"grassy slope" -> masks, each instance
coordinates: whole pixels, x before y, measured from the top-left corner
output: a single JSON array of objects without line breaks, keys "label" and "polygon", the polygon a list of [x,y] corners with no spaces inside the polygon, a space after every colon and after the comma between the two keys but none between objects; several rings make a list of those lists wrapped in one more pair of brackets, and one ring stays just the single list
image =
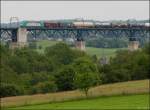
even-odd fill
[{"label": "grassy slope", "polygon": [[105,49],[101,48],[87,47],[86,46],[86,50],[87,54],[92,55],[97,55],[99,57],[104,56],[111,57],[115,56],[115,52],[119,49],[113,48],[109,48]]},{"label": "grassy slope", "polygon": [[[85,98],[85,94],[81,93],[82,92],[75,90],[77,91],[69,91],[65,92],[51,93],[46,94],[30,95],[22,96],[12,97],[2,98],[1,101],[1,106],[5,107],[12,106],[20,106],[33,104],[37,104],[53,102],[58,102],[62,101],[73,100]],[[90,89],[89,94],[90,97],[109,96],[116,95],[133,94],[141,94],[148,93],[149,91],[149,80],[140,80],[138,81],[131,81],[119,83],[109,84],[98,86]]]},{"label": "grassy slope", "polygon": [[44,40],[39,40],[41,41],[37,41],[37,46],[42,46],[42,49],[37,49],[38,51],[42,53],[42,51],[43,53],[45,48],[56,44],[57,42],[58,44],[58,41],[54,41]]},{"label": "grassy slope", "polygon": [[[104,49],[100,48],[86,47],[86,52],[90,55],[97,55],[99,57],[104,55],[108,57],[112,56],[112,58],[115,54],[115,52],[120,48],[110,48]],[[42,49],[37,49],[38,51],[42,53],[46,47],[51,46],[59,42],[60,41],[52,41],[46,40],[42,40],[37,42],[37,46],[42,46]]]},{"label": "grassy slope", "polygon": [[64,109],[148,109],[149,107],[149,96],[148,94],[145,94],[141,95],[134,95],[118,96],[102,97],[97,98],[93,99],[80,100],[76,101],[65,102],[57,103],[46,104],[40,105],[36,105],[20,107],[16,108],[17,109],[34,109],[32,110],[39,109],[61,109],[59,110]]}]

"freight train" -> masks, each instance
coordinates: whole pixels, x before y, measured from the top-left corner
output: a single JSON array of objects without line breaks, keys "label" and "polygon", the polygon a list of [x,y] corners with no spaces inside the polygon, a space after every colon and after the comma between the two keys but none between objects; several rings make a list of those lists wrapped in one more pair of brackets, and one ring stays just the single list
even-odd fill
[{"label": "freight train", "polygon": [[23,21],[20,23],[20,27],[34,27],[49,28],[122,28],[133,27],[137,27],[141,28],[144,27],[148,27],[148,28],[150,27],[150,23],[144,23],[136,24],[122,23],[118,23],[102,22],[95,22],[81,21],[67,22],[51,21]]}]

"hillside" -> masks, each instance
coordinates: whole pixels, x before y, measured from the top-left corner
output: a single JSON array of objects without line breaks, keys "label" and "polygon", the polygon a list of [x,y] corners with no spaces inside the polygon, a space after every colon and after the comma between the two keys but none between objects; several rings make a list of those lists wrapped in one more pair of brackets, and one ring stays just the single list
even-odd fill
[{"label": "hillside", "polygon": [[86,50],[87,54],[92,55],[90,56],[95,55],[98,57],[106,56],[107,57],[114,57],[115,56],[115,52],[120,49],[118,48],[104,48],[106,49],[101,48],[87,47]]},{"label": "hillside", "polygon": [[[20,106],[28,105],[39,104],[45,103],[56,102],[71,100],[75,100],[85,98],[85,95],[79,91],[75,90],[77,91],[71,91],[63,92],[53,93],[43,94],[33,95],[19,96],[13,97],[1,98],[1,106],[3,107]],[[91,89],[90,89],[89,93],[89,97],[109,96],[118,95],[135,94],[142,94],[149,93],[149,80],[140,80],[136,81],[131,81],[118,83],[110,84],[103,85],[95,87]]]}]

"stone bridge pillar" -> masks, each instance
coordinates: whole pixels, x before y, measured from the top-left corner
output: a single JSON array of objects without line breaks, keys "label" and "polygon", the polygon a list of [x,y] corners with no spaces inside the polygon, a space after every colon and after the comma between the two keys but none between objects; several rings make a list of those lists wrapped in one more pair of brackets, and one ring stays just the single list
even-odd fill
[{"label": "stone bridge pillar", "polygon": [[128,48],[131,52],[132,51],[138,50],[139,46],[139,41],[129,41]]},{"label": "stone bridge pillar", "polygon": [[17,40],[18,38],[17,42],[20,43],[27,43],[27,29],[25,28],[19,28],[17,34]]},{"label": "stone bridge pillar", "polygon": [[136,37],[136,31],[131,31],[130,34],[128,47],[129,51],[133,51],[138,50],[139,46],[139,42]]},{"label": "stone bridge pillar", "polygon": [[17,32],[16,33],[16,40],[12,42],[11,46],[12,50],[14,48],[24,47],[27,46],[27,29],[25,28],[18,28]]},{"label": "stone bridge pillar", "polygon": [[85,43],[83,39],[81,38],[77,38],[76,42],[75,40],[75,45],[76,49],[83,51],[85,51]]}]

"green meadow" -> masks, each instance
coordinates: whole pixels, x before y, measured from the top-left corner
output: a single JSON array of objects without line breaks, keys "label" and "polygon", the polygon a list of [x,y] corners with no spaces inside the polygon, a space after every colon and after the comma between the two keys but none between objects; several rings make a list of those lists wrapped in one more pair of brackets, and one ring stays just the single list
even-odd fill
[{"label": "green meadow", "polygon": [[[86,47],[86,53],[92,56],[92,55],[96,55],[98,58],[104,56],[108,57],[112,57],[115,56],[115,52],[118,50],[123,49],[121,48],[98,48],[90,47]],[[37,48],[37,51],[41,53],[43,53],[45,48],[50,46],[54,45],[60,41],[56,41],[44,40],[40,40],[42,41],[37,41],[37,47],[41,46],[42,48],[41,49]]]},{"label": "green meadow", "polygon": [[101,97],[92,99],[88,99],[75,101],[71,101],[65,102],[53,103],[38,105],[25,106],[21,107],[13,108],[13,110],[30,109],[34,110],[41,109],[57,110],[65,110],[84,109],[82,110],[86,109],[90,110],[91,109],[120,109],[118,110],[125,109],[138,109],[140,110],[145,109],[149,109],[149,95],[147,94],[144,94],[140,95],[129,95],[115,96]]},{"label": "green meadow", "polygon": [[4,108],[17,110],[26,109],[36,110],[39,109],[47,109],[51,110],[56,109],[62,110],[67,109],[71,110],[72,109],[122,109],[148,109],[149,105],[149,80],[139,80],[135,81],[130,81],[117,83],[111,84],[106,84],[94,87],[90,89],[88,98],[85,97],[85,94],[77,90],[73,91],[67,91],[54,93],[40,94],[33,95],[17,96],[11,97],[1,98],[1,106]]}]

